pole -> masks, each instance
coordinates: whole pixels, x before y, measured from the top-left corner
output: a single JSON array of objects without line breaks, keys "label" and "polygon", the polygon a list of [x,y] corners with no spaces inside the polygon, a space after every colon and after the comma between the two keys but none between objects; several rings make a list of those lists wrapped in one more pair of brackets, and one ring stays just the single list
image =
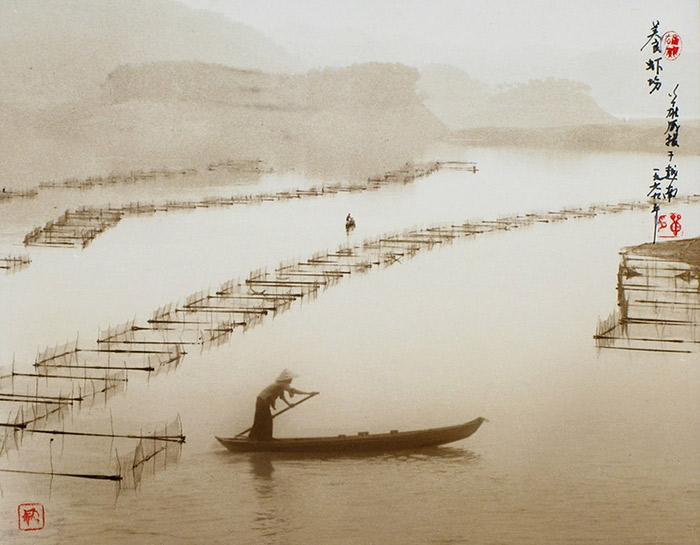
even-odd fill
[{"label": "pole", "polygon": [[122,476],[116,475],[83,474],[65,473],[59,473],[51,471],[50,472],[22,470],[0,469],[0,472],[28,474],[73,477],[91,479],[118,481],[122,480]]},{"label": "pole", "polygon": [[[318,395],[318,392],[314,392],[307,395],[308,396],[295,403],[290,404],[289,406],[271,415],[273,419],[278,416],[288,411],[315,396]],[[239,437],[249,432],[252,428],[252,426],[234,436]]]},{"label": "pole", "polygon": [[[118,438],[143,439],[156,441],[185,443],[185,436],[181,435],[176,436],[158,435],[148,435],[95,433],[73,431],[53,430],[23,428],[25,432],[44,434],[91,437]],[[20,425],[15,426],[20,428]]]}]

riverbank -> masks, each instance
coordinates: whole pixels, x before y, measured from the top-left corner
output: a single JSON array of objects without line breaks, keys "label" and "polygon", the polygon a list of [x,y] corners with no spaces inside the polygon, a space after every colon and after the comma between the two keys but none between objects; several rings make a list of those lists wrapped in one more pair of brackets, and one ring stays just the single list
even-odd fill
[{"label": "riverbank", "polygon": [[[548,148],[587,151],[633,151],[637,152],[662,153],[666,150],[664,132],[666,125],[664,119],[654,120],[624,121],[620,120],[610,123],[560,127],[527,128],[513,127],[478,127],[453,131],[447,139],[451,142],[464,145],[497,147],[502,146],[513,146],[529,148]],[[700,120],[690,120],[683,123],[679,138],[681,144],[679,154],[700,155]]]},{"label": "riverbank", "polygon": [[626,248],[622,251],[625,254],[644,255],[660,259],[671,260],[686,263],[694,267],[700,267],[700,237],[690,239],[678,240],[660,242],[655,244],[651,243],[647,243]]}]

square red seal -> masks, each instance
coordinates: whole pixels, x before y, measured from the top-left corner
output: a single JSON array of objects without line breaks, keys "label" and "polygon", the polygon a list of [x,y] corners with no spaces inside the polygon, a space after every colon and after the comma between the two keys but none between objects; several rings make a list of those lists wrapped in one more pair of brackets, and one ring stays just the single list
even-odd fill
[{"label": "square red seal", "polygon": [[26,531],[41,530],[44,528],[45,520],[45,513],[43,505],[39,503],[24,503],[18,505],[18,524],[19,530]]}]

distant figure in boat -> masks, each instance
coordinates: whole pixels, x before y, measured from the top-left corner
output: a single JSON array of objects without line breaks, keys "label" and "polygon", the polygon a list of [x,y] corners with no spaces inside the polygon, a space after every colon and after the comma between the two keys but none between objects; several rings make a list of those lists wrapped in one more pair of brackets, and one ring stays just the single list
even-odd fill
[{"label": "distant figure in boat", "polygon": [[355,221],[353,217],[352,217],[350,213],[346,216],[346,219],[345,225],[347,233],[348,232],[355,228]]},{"label": "distant figure in boat", "polygon": [[252,440],[263,441],[268,441],[272,440],[273,430],[273,422],[271,410],[275,410],[275,403],[278,398],[285,402],[289,406],[291,405],[284,395],[287,391],[292,398],[295,394],[306,395],[310,395],[316,392],[304,392],[291,387],[292,380],[299,376],[286,368],[277,378],[274,382],[261,391],[257,397],[254,422],[248,437]]}]

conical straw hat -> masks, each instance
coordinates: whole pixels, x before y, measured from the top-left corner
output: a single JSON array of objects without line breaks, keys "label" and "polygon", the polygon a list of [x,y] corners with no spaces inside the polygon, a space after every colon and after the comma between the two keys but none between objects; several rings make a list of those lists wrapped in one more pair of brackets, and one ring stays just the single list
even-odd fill
[{"label": "conical straw hat", "polygon": [[299,376],[295,373],[291,371],[288,369],[284,369],[276,379],[276,381],[283,381],[290,380]]}]

